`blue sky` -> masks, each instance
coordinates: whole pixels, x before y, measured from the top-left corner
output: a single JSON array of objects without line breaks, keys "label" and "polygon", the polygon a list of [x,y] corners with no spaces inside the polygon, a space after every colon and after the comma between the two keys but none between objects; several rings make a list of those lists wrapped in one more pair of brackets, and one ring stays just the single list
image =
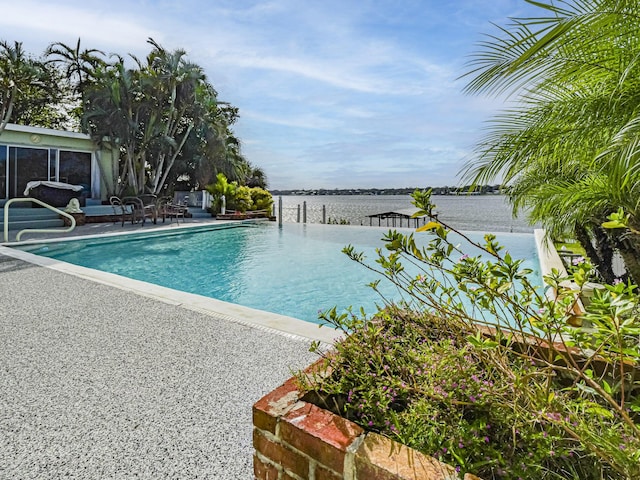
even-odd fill
[{"label": "blue sky", "polygon": [[262,1],[236,0],[73,0],[65,1],[23,0],[16,2],[3,0],[0,21],[0,40],[21,41],[28,52],[39,55],[50,42],[60,41],[74,46],[80,36],[83,47],[143,57],[151,50],[145,39],[152,37],[167,49],[185,48],[191,61],[202,66],[221,99],[239,107],[241,118],[235,127],[247,159],[266,170],[270,188],[376,188],[458,184],[457,174],[482,133],[483,123],[503,105],[501,100],[463,95],[464,80],[455,80],[467,70],[465,64],[484,33],[496,33],[490,22],[504,24],[508,17],[529,16],[538,10],[522,0],[284,0]]}]

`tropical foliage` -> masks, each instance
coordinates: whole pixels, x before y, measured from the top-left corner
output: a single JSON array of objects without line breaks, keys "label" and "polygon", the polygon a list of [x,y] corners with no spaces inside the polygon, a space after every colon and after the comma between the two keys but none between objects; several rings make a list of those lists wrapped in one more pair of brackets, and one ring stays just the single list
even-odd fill
[{"label": "tropical foliage", "polygon": [[2,40],[0,44],[0,134],[9,122],[34,123],[45,123],[49,126],[59,126],[64,120],[63,115],[54,108],[63,97],[58,84],[59,77],[57,71],[46,64],[30,57],[24,51],[20,42],[16,42],[12,45]]},{"label": "tropical foliage", "polygon": [[274,202],[273,197],[269,191],[258,186],[250,187],[250,193],[252,202],[252,206],[254,210],[265,210],[271,212],[272,207]]},{"label": "tropical foliage", "polygon": [[26,56],[20,43],[0,43],[0,130],[9,122],[48,127],[80,128],[104,148],[110,149],[119,160],[116,184],[107,186],[112,194],[165,193],[177,186],[184,190],[203,187],[213,181],[218,171],[240,184],[267,185],[263,172],[251,165],[241,152],[241,143],[231,128],[238,117],[238,109],[225,102],[220,102],[216,90],[208,81],[201,67],[189,61],[183,49],[169,51],[150,38],[151,52],[143,59],[112,54],[109,58],[100,50],[82,48],[80,40],[72,46],[57,42],[47,48],[44,60],[34,60]]},{"label": "tropical foliage", "polygon": [[104,58],[104,52],[96,49],[81,49],[81,42],[80,37],[74,48],[60,42],[53,43],[45,50],[45,56],[47,63],[58,67],[67,90],[66,109],[69,113],[69,120],[77,129],[80,125],[85,103],[85,89],[93,79],[96,69],[105,65]]},{"label": "tropical foliage", "polygon": [[234,198],[237,187],[237,182],[229,182],[226,176],[222,173],[218,173],[216,177],[216,182],[206,186],[207,191],[212,194],[212,211],[215,213],[221,212],[222,206],[231,208],[228,203],[230,201]]},{"label": "tropical foliage", "polygon": [[[592,266],[582,262],[566,277],[554,271],[544,279],[545,288],[557,293],[550,297],[530,280],[531,272],[502,248],[493,234],[478,242],[438,221],[419,228],[430,233],[406,235],[392,230],[383,237],[384,245],[371,260],[348,245],[343,252],[396,286],[404,300],[395,304],[382,298],[381,307],[371,316],[332,309],[321,314],[322,320],[346,333],[329,353],[316,344],[312,347],[323,357],[322,367],[314,375],[298,374],[299,381],[316,403],[346,416],[368,430],[377,431],[455,466],[461,473],[470,472],[486,479],[533,479],[628,480],[640,478],[640,324],[637,287],[629,282],[609,285],[597,292],[585,311],[576,312],[577,299],[592,277]],[[415,192],[416,217],[433,209],[429,192]],[[588,328],[575,326],[576,315]],[[381,278],[370,284],[377,290]]]},{"label": "tropical foliage", "polygon": [[229,181],[223,173],[218,173],[216,177],[216,182],[211,184],[206,187],[208,191],[212,194],[212,210],[215,214],[220,212],[223,204],[227,210],[243,212],[251,210],[265,210],[270,212],[273,204],[273,199],[271,193],[264,189],[259,187],[251,187],[247,185],[239,185],[237,181]]},{"label": "tropical foliage", "polygon": [[[221,170],[232,172],[248,167],[248,163],[239,153],[239,143],[231,133],[230,126],[237,116],[237,110],[219,106],[215,89],[207,81],[201,67],[188,61],[184,50],[168,51],[151,39],[152,50],[144,62],[134,57],[136,68],[127,68],[123,58],[94,70],[94,79],[84,88],[85,104],[82,120],[86,128],[98,141],[102,141],[123,152],[119,178],[125,179],[124,186],[135,192],[147,190],[157,194],[163,190],[168,178],[178,181],[178,173],[195,177],[195,186],[204,187],[197,182],[210,179],[203,172],[209,162],[209,171]],[[234,149],[227,148],[230,137],[234,139]],[[186,151],[192,156],[190,161],[183,158]],[[181,173],[173,169],[175,165],[183,166]]]},{"label": "tropical foliage", "polygon": [[[605,281],[612,282],[615,278],[612,261],[614,251],[619,251],[624,259],[628,273],[636,282],[640,281],[640,239],[634,231],[640,227],[640,97],[639,93],[640,63],[640,3],[633,1],[607,0],[567,0],[556,2],[530,2],[541,9],[536,18],[514,19],[496,35],[489,36],[472,59],[467,92],[508,95],[514,101],[513,106],[496,117],[489,125],[488,133],[463,171],[464,179],[480,184],[499,179],[510,185],[509,193],[516,211],[528,211],[532,222],[540,222],[553,237],[571,236],[579,240]],[[621,208],[628,216],[628,228],[606,229],[602,226],[607,216]]]}]

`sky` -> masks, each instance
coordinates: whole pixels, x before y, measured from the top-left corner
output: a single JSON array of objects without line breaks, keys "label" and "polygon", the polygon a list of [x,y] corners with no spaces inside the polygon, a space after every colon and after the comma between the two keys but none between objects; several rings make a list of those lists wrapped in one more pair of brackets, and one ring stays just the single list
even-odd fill
[{"label": "sky", "polygon": [[74,46],[80,37],[82,48],[95,48],[109,53],[132,54],[142,58],[152,49],[146,40],[151,37],[168,50],[185,49],[189,60],[201,66],[221,99],[239,108],[241,117],[234,127],[246,159],[266,172],[270,189],[365,188],[389,188],[460,185],[459,171],[472,157],[473,147],[482,137],[487,120],[505,105],[502,99],[462,94],[466,80],[458,78],[469,70],[470,54],[478,50],[478,42],[497,32],[492,23],[504,25],[509,17],[531,16],[537,8],[520,0],[101,0],[0,0],[0,40],[22,42],[24,50],[38,57],[52,41]]}]

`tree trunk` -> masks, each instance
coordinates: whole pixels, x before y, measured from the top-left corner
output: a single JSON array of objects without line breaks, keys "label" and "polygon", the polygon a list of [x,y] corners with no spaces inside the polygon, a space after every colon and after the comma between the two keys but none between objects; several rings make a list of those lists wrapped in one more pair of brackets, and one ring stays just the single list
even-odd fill
[{"label": "tree trunk", "polygon": [[154,189],[154,193],[158,193],[162,188],[165,182],[170,171],[174,164],[177,157],[184,147],[184,145],[191,132],[193,128],[193,124],[190,124],[187,129],[187,130],[183,136],[181,141],[177,148],[173,153],[169,162],[164,171],[159,185],[156,185]]},{"label": "tree trunk", "polygon": [[123,191],[128,187],[134,188],[135,182],[135,170],[132,146],[128,143],[126,150],[125,163],[122,168],[121,178],[122,178]]},{"label": "tree trunk", "polygon": [[[613,250],[610,245],[608,237],[600,238],[601,236],[596,233],[599,226],[594,227],[596,246],[594,247],[591,236],[586,228],[578,225],[574,230],[576,238],[585,251],[590,260],[600,275],[606,283],[612,283],[615,278],[612,268],[612,264]],[[610,251],[610,255],[606,254]]]},{"label": "tree trunk", "polygon": [[11,89],[11,93],[9,93],[8,101],[8,105],[6,109],[3,113],[4,113],[3,118],[0,119],[0,133],[2,133],[9,122],[11,117],[14,105],[15,98],[17,94],[17,87],[14,85]]},{"label": "tree trunk", "polygon": [[619,237],[618,250],[624,261],[626,270],[634,284],[639,285],[640,279],[640,239],[638,235],[627,232]]},{"label": "tree trunk", "polygon": [[599,224],[594,226],[593,231],[595,239],[595,247],[598,252],[599,257],[601,261],[597,268],[598,271],[606,283],[613,283],[616,277],[613,268],[613,259],[615,251],[614,246],[614,242],[610,235]]}]

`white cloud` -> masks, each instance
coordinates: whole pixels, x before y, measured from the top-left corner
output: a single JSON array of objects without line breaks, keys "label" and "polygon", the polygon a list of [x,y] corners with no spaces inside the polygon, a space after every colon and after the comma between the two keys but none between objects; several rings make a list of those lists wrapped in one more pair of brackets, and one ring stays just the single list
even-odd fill
[{"label": "white cloud", "polygon": [[318,115],[310,114],[294,116],[290,115],[284,116],[267,115],[251,111],[243,110],[242,118],[264,123],[289,127],[316,130],[325,130],[335,128],[336,124],[335,120],[323,118]]},{"label": "white cloud", "polygon": [[26,50],[38,54],[51,42],[60,41],[73,45],[79,36],[83,47],[143,56],[150,50],[145,40],[151,36],[168,49],[185,48],[191,60],[202,66],[222,98],[239,107],[241,117],[236,127],[249,161],[266,169],[273,187],[398,186],[424,176],[453,185],[459,165],[477,136],[482,120],[501,105],[499,101],[463,96],[460,92],[464,81],[454,81],[464,70],[465,54],[473,49],[473,42],[479,39],[478,30],[491,31],[488,22],[519,11],[522,0],[460,0],[452,3],[437,0],[363,1],[326,0],[318,3],[299,0],[113,0],[107,3],[101,0],[22,0],[3,4],[0,25],[4,40],[24,42]]},{"label": "white cloud", "polygon": [[56,41],[71,42],[80,37],[87,48],[102,48],[125,49],[127,53],[132,46],[144,46],[147,37],[161,38],[160,32],[142,23],[133,21],[118,8],[114,9],[108,8],[108,4],[103,4],[102,8],[88,8],[80,6],[72,6],[56,3],[25,0],[2,6],[0,22],[5,35],[12,31],[16,37],[12,40],[23,41],[27,44],[33,43],[34,37],[45,40],[46,44]]}]

